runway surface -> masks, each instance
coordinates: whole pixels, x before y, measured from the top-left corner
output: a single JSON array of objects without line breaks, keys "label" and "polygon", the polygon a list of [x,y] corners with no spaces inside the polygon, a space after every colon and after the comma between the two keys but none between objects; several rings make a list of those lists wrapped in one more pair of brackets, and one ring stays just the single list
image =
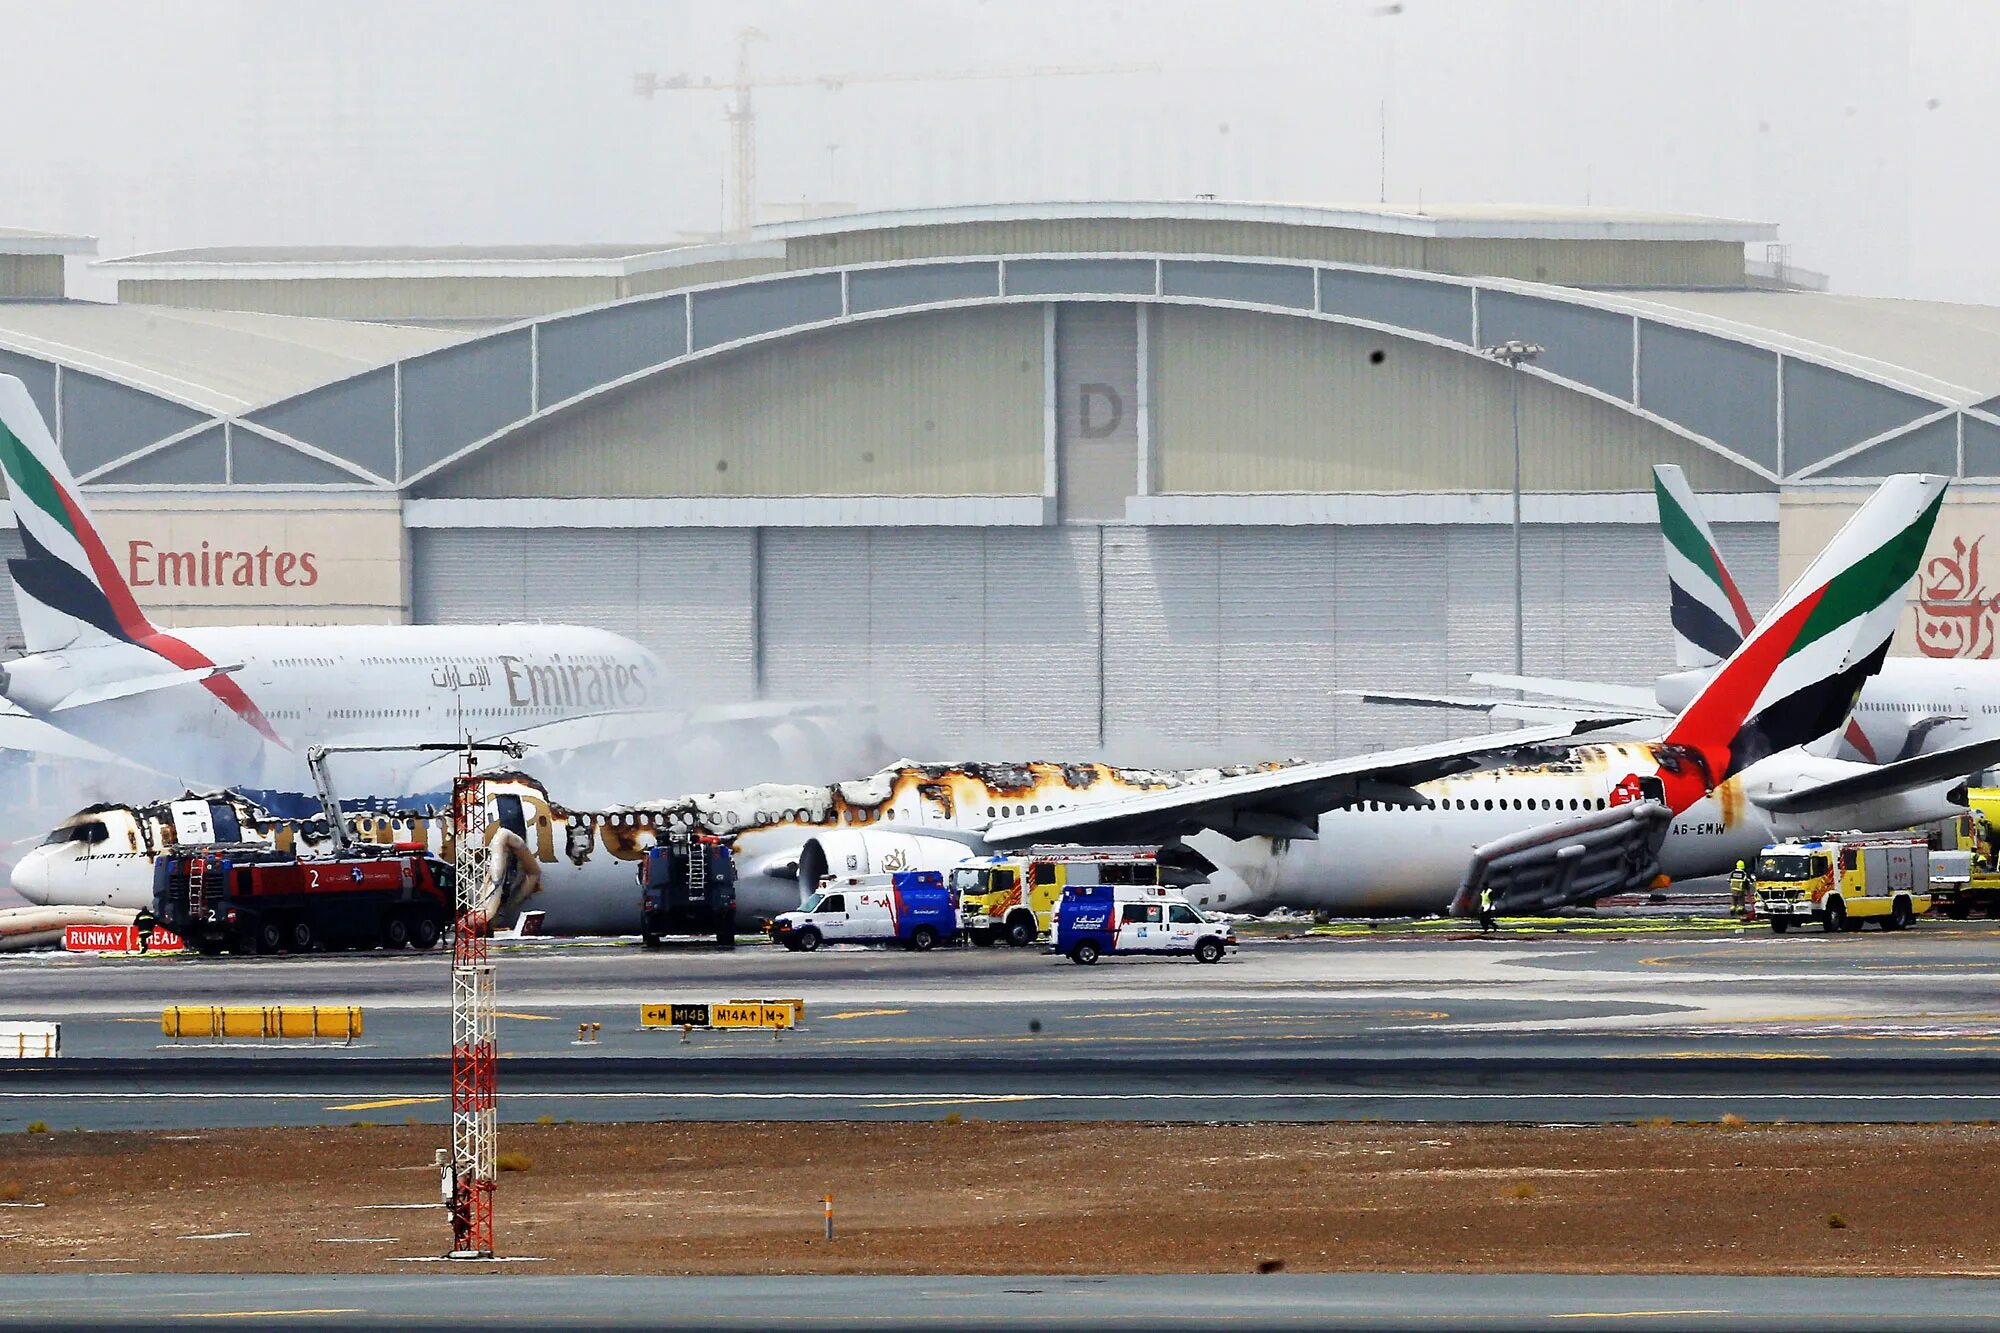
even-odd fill
[{"label": "runway surface", "polygon": [[[1983,1120],[2000,1118],[2000,933],[1990,925],[1929,923],[1904,935],[1770,936],[1767,932],[1481,939],[1380,935],[1252,941],[1222,965],[1118,958],[1088,969],[1030,950],[786,953],[765,947],[645,952],[628,943],[507,945],[499,951],[501,1114],[508,1119],[933,1118],[952,1110],[988,1118],[1241,1120],[1354,1119],[1593,1121],[1645,1119]],[[39,1118],[55,1127],[166,1128],[444,1118],[448,959],[407,953],[240,959],[108,959],[36,955],[0,959],[0,1017],[61,1019],[65,1058],[0,1067],[0,1133]],[[158,1029],[163,1004],[361,1004],[367,1031],[353,1046],[167,1043]],[[639,1006],[647,1002],[804,998],[807,1027],[787,1034],[639,1030]],[[601,1024],[595,1042],[578,1041],[578,1023]]]},{"label": "runway surface", "polygon": [[12,1276],[0,1290],[0,1323],[53,1327],[246,1325],[260,1327],[775,1329],[1246,1329],[1597,1329],[1641,1327],[1651,1330],[2000,1328],[2000,1293],[1990,1281],[1967,1279],[1736,1278],[1695,1275],[1620,1277],[1527,1274],[922,1278],[646,1278],[447,1275],[431,1272],[406,1276],[238,1277],[75,1273]]}]

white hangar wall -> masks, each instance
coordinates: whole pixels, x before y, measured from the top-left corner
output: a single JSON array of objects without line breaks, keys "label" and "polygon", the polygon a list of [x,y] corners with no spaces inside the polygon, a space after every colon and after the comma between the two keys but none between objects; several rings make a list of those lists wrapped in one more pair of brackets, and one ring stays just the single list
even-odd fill
[{"label": "white hangar wall", "polygon": [[[1485,722],[1362,704],[1337,692],[1362,687],[1462,690],[1466,672],[1512,666],[1511,534],[1501,525],[1315,526],[1174,527],[435,530],[415,533],[413,607],[419,621],[580,620],[629,634],[655,648],[678,676],[708,697],[863,698],[881,704],[891,739],[943,755],[1106,752],[1135,761],[1285,755],[1334,756],[1483,728]],[[1527,670],[1535,673],[1644,685],[1672,662],[1666,583],[1658,533],[1647,524],[1578,524],[1525,529]],[[1776,597],[1777,524],[1720,524],[1719,537],[1754,607]]]}]

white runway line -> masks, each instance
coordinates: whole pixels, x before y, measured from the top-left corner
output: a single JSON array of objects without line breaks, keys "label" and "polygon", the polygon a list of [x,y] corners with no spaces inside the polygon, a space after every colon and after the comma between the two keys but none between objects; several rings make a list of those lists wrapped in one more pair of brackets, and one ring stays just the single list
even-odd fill
[{"label": "white runway line", "polygon": [[[1635,1101],[1743,1101],[1966,1102],[2000,1101],[2000,1093],[1906,1092],[1875,1093],[1830,1092],[1502,1092],[1390,1091],[1324,1092],[1160,1092],[1108,1093],[1042,1092],[962,1092],[937,1090],[917,1092],[671,1092],[667,1091],[499,1093],[500,1101],[759,1101],[928,1102],[944,1098],[976,1102],[1130,1102],[1175,1101],[1208,1102],[1429,1100],[1434,1101],[1556,1102]],[[115,1102],[241,1100],[241,1094],[214,1092],[0,1092],[0,1098]],[[256,1093],[257,1100],[322,1101],[328,1096],[359,1095],[285,1092]]]}]

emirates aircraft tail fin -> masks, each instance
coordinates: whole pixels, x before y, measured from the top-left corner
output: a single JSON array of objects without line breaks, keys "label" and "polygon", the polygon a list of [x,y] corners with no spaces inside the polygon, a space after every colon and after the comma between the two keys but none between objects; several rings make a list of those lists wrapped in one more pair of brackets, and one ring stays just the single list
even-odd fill
[{"label": "emirates aircraft tail fin", "polygon": [[20,379],[0,374],[0,468],[24,548],[24,557],[8,562],[27,649],[29,653],[141,640],[154,634],[84,506],[79,489],[51,435],[42,414]]}]

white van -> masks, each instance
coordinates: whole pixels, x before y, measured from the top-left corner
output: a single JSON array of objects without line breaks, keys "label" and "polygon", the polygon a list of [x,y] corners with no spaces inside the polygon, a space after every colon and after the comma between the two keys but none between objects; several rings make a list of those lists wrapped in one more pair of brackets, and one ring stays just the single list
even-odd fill
[{"label": "white van", "polygon": [[955,896],[944,887],[940,872],[904,872],[887,875],[835,878],[823,881],[820,891],[808,897],[798,910],[781,914],[771,924],[772,940],[794,951],[816,951],[822,942],[897,943],[916,952],[926,951],[940,943],[955,943],[960,929]]}]

